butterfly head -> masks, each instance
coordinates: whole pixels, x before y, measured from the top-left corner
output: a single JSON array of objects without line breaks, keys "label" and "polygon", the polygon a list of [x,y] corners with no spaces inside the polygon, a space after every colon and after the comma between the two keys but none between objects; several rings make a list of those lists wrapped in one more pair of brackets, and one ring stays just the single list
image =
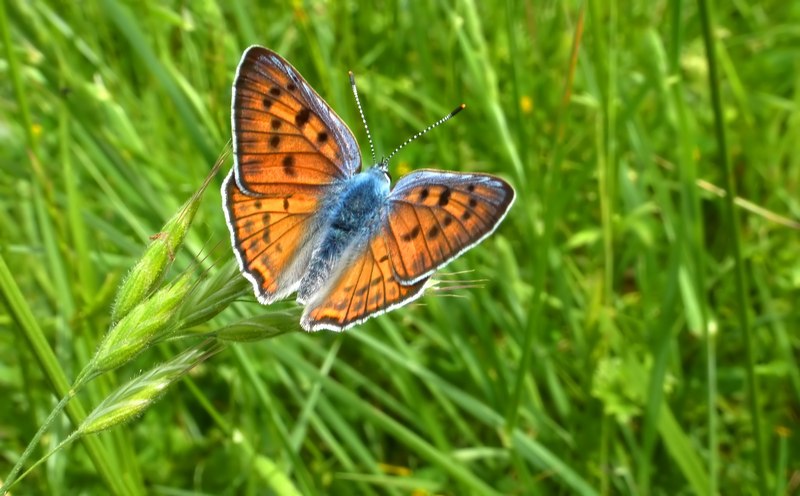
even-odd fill
[{"label": "butterfly head", "polygon": [[391,176],[389,172],[389,164],[388,159],[383,158],[371,168],[377,174],[384,177],[387,183],[391,184]]}]

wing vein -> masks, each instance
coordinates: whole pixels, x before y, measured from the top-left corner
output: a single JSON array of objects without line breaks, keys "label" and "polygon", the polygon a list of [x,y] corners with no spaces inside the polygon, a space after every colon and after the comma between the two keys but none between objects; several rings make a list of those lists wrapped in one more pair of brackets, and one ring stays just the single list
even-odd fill
[{"label": "wing vein", "polygon": [[[385,223],[388,227],[393,239],[394,239],[394,243],[398,250],[400,250],[400,245],[399,240],[395,233],[391,223],[388,218]],[[405,261],[404,257],[400,256],[400,260],[403,267],[407,273],[411,273]],[[394,259],[392,257],[392,263],[394,263]],[[391,250],[389,253],[391,258]]]},{"label": "wing vein", "polygon": [[[428,244],[427,237],[423,231],[423,224],[416,209],[412,207],[412,210],[417,220],[418,226],[420,230],[420,234],[423,240],[426,251],[427,251],[431,261],[433,262],[434,258],[433,254]],[[432,211],[431,214],[435,216]]]},{"label": "wing vein", "polygon": [[354,300],[354,296],[358,286],[358,281],[359,281],[364,269],[364,264],[363,262],[359,271],[359,274],[355,280],[355,282],[351,291],[349,300],[347,310],[344,315],[345,315],[345,321],[349,320],[350,311]]}]

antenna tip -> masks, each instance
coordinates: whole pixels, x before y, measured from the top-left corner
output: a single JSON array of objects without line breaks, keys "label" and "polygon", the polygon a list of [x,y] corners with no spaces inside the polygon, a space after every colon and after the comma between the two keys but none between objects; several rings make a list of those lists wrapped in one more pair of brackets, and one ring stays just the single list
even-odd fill
[{"label": "antenna tip", "polygon": [[458,113],[466,108],[466,105],[463,103],[460,105],[449,114],[448,118],[450,118],[454,116]]},{"label": "antenna tip", "polygon": [[348,73],[351,85],[354,84],[355,84],[355,80],[353,71],[351,69]]}]

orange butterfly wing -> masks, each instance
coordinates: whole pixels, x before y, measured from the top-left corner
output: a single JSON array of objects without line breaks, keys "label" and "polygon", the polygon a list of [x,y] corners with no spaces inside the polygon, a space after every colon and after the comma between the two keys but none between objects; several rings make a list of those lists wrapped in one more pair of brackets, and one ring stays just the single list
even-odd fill
[{"label": "orange butterfly wing", "polygon": [[397,280],[390,264],[388,249],[383,235],[379,233],[361,246],[353,250],[352,254],[341,262],[339,273],[334,275],[327,287],[322,289],[319,295],[307,304],[300,323],[305,330],[314,331],[324,329],[340,331],[362,322],[368,318],[385,312],[408,303],[421,296],[427,281],[426,277],[410,285],[403,285]]},{"label": "orange butterfly wing", "polygon": [[504,180],[488,174],[443,172],[434,170],[419,170],[401,178],[389,196],[390,204],[384,227],[387,246],[394,274],[402,284],[411,284],[429,277],[432,273],[491,234],[503,218],[513,202],[515,195],[513,188]]},{"label": "orange butterfly wing", "polygon": [[308,242],[316,233],[314,214],[318,208],[318,198],[312,194],[299,193],[283,198],[249,195],[240,190],[231,171],[222,185],[224,211],[231,234],[232,245],[242,273],[252,284],[257,297],[265,305],[282,298],[295,291],[310,257],[312,244]]},{"label": "orange butterfly wing", "polygon": [[253,46],[244,51],[233,85],[232,116],[234,167],[222,186],[223,204],[234,250],[242,272],[251,282],[258,300],[266,305],[295,291],[306,267],[321,226],[317,215],[327,194],[334,194],[340,182],[360,170],[360,154],[356,141],[348,128],[293,67],[280,56],[263,47]]},{"label": "orange butterfly wing", "polygon": [[280,196],[300,192],[319,192],[320,188],[351,176],[360,169],[360,152],[356,141],[346,125],[290,64],[277,54],[263,47],[253,46],[245,51],[238,67],[233,87],[232,113],[233,144],[236,182],[243,193]]}]

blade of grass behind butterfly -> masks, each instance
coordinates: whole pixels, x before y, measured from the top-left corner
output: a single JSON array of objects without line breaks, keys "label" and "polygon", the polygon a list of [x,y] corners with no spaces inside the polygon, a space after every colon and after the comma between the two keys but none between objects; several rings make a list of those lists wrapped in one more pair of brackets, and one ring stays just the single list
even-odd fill
[{"label": "blade of grass behind butterfly", "polygon": [[[510,339],[507,333],[511,333],[518,320],[508,314],[504,306],[497,304],[497,291],[510,292],[508,288],[489,287],[485,290],[468,292],[461,298],[443,298],[431,293],[424,298],[424,308],[404,317],[428,337],[431,342],[425,349],[427,355],[441,352],[447,357],[448,369],[460,370],[459,376],[464,376],[459,382],[465,394],[470,394],[489,405],[508,405],[509,384],[516,376],[516,366],[520,352],[515,339]],[[455,405],[436,388],[427,387],[425,383],[426,394],[437,399],[436,409],[447,413],[447,420],[440,420],[443,430],[458,429],[458,433],[448,437],[471,439],[473,445],[478,446],[485,442],[467,410]],[[496,275],[490,279],[489,286],[500,286],[492,280],[504,281],[502,285],[512,285],[518,269],[516,264],[507,279],[496,265],[499,257],[496,252],[489,257],[478,256],[483,259],[492,258],[482,264],[483,270],[493,270]],[[548,426],[558,428],[540,411],[529,412],[538,419],[532,428],[544,436],[542,423],[546,422]],[[521,471],[513,476],[521,478],[520,487],[536,487],[532,479],[525,480],[527,468],[520,465]],[[418,363],[433,363],[434,358],[418,356],[412,352],[406,360]],[[538,391],[534,389],[528,401],[537,403]],[[415,339],[411,351],[421,348],[420,339]],[[506,244],[497,239],[496,246],[501,247]],[[394,349],[401,350],[395,344]]]},{"label": "blade of grass behind butterfly", "polygon": [[[463,2],[462,7],[466,21],[464,29],[458,32],[463,56],[472,75],[473,83],[479,86],[481,93],[485,98],[488,114],[505,149],[511,160],[510,164],[516,173],[518,191],[520,198],[519,204],[524,205],[515,218],[522,218],[525,228],[517,228],[518,233],[527,233],[527,245],[532,246],[541,246],[542,250],[534,250],[534,258],[539,260],[538,264],[534,261],[535,266],[543,267],[548,243],[535,239],[538,231],[534,221],[542,210],[536,208],[537,202],[531,195],[532,191],[516,148],[507,126],[507,121],[498,95],[497,78],[493,71],[489,70],[493,65],[493,61],[487,48],[488,44],[484,38],[480,23],[481,16],[473,2]],[[509,421],[506,426],[506,430],[513,430],[520,405],[520,396],[525,383],[529,376],[526,356],[529,357],[534,334],[530,329],[539,329],[539,325],[533,323],[539,319],[530,318],[525,336],[522,359],[514,375],[517,379],[508,406],[507,416]],[[539,280],[543,280],[545,270],[534,270]],[[551,220],[556,218],[555,208],[545,214]],[[547,190],[548,178],[544,179],[542,188]],[[533,307],[538,306],[540,298],[535,298]],[[543,286],[537,283],[534,287],[540,290]],[[530,479],[529,475],[521,473],[521,477]],[[542,362],[537,362],[537,367],[543,367]],[[517,467],[526,467],[521,463],[517,463]],[[530,382],[534,389],[536,383]],[[539,315],[532,309],[533,315]],[[512,329],[520,327],[518,323]],[[545,226],[545,237],[548,230]]]},{"label": "blade of grass behind butterfly", "polygon": [[[59,107],[60,162],[63,168],[62,180],[66,194],[67,214],[64,220],[68,225],[62,236],[70,238],[70,252],[63,254],[69,273],[73,295],[61,294],[60,305],[77,305],[76,309],[64,307],[63,318],[69,318],[73,329],[65,338],[65,342],[72,342],[72,348],[79,347],[83,340],[73,340],[74,329],[81,328],[80,336],[99,336],[98,319],[89,319],[84,310],[91,304],[96,304],[97,280],[88,241],[88,237],[81,212],[86,202],[77,184],[78,179],[72,167],[70,128],[71,116],[66,106],[62,104]],[[125,480],[140,492],[143,486],[141,474],[132,447],[131,440],[125,431],[118,431],[112,436],[114,447],[114,454],[120,458],[116,463],[125,467]],[[74,349],[69,354],[80,360],[90,353],[94,343],[88,343],[90,349],[82,348]],[[61,462],[62,468],[70,456],[55,456],[51,465]],[[73,358],[61,362],[74,362]],[[58,58],[63,65],[63,60]]]},{"label": "blade of grass behind butterfly", "polygon": [[[698,164],[693,156],[697,143],[691,132],[698,127],[686,105],[686,91],[682,79],[678,78],[672,86],[671,101],[674,107],[676,123],[679,134],[679,170],[681,186],[680,222],[675,223],[681,228],[679,241],[683,244],[682,276],[682,292],[687,320],[692,330],[700,333],[704,340],[706,365],[707,451],[708,462],[703,474],[707,482],[706,487],[694,488],[712,494],[718,493],[720,464],[719,455],[719,428],[717,416],[717,362],[716,339],[709,331],[710,321],[706,275],[705,232],[702,200],[696,185]],[[681,74],[680,53],[684,44],[681,36],[676,36],[670,49],[670,69],[675,74]],[[684,23],[679,1],[672,9],[671,18],[674,33],[682,34]],[[688,480],[697,483],[698,478],[690,478],[690,472],[683,470]],[[651,414],[654,418],[657,407],[653,401]],[[671,441],[661,431],[662,439],[666,442]],[[653,391],[654,395],[661,393]]]},{"label": "blade of grass behind butterfly", "polygon": [[[109,183],[114,185],[132,209],[136,205],[152,205],[147,198],[152,197],[150,184],[142,178],[150,169],[131,165],[141,163],[142,157],[151,156],[159,151],[158,147],[144,145],[145,140],[136,131],[137,127],[129,116],[134,112],[124,102],[128,100],[134,100],[118,74],[128,74],[127,68],[121,67],[128,58],[123,56],[113,60],[87,55],[87,51],[60,50],[57,44],[46,43],[47,50],[59,52],[57,57],[47,54],[51,58],[65,59],[71,70],[61,71],[58,76],[64,80],[52,83],[54,87],[62,88],[65,93],[55,95],[55,100],[66,103],[69,108],[74,125],[95,143],[95,147],[108,157],[105,161],[118,167],[100,167],[110,178]],[[86,28],[87,14],[83,8],[76,10],[64,9],[62,18],[43,4],[36,4],[51,26],[59,28],[70,42],[85,47],[90,43],[102,43],[92,38],[105,31],[97,29],[96,24]],[[95,78],[91,83],[81,76],[81,69],[95,72]],[[102,113],[105,119],[102,127],[97,127],[97,112]],[[91,64],[89,69],[84,58],[88,58]]]},{"label": "blade of grass behind butterfly", "polygon": [[[391,374],[366,377],[358,371],[363,370],[385,370],[385,363],[375,354],[366,350],[358,354],[363,357],[376,357],[375,363],[356,363],[351,367],[348,362],[339,360],[335,364],[336,375],[350,390],[359,390],[362,397],[367,393],[373,397],[376,407],[391,414],[405,424],[419,432],[434,433],[438,443],[446,444],[446,433],[448,429],[434,421],[441,413],[436,414],[432,411],[444,409],[453,410],[442,403],[437,392],[422,392],[416,381],[401,370],[396,370]],[[357,433],[347,424],[340,421],[337,407],[332,407],[329,413],[336,416],[332,418],[328,413],[318,412],[321,423],[333,425],[337,435],[341,437],[345,446],[353,452],[355,457],[361,460],[363,467],[377,475],[382,473],[371,453],[375,448],[370,445],[381,446],[385,445],[377,439],[364,438],[364,433]],[[388,317],[371,323],[382,326],[381,336],[394,348],[405,348],[402,339],[398,339],[398,330]],[[314,341],[302,339],[307,351],[303,356],[312,353],[321,359],[325,356],[327,347]],[[393,455],[378,448],[376,455],[384,462],[393,459]],[[421,361],[418,351],[404,354],[410,361]],[[287,359],[286,370],[293,373],[300,367]],[[390,381],[392,386],[375,383],[383,379]],[[358,332],[367,332],[371,325],[362,327]],[[402,405],[415,405],[412,412]],[[308,383],[309,379],[300,378],[299,383]],[[466,425],[462,432],[469,433],[470,427]],[[452,449],[448,446],[443,451],[448,453]],[[415,349],[419,347],[421,343],[416,343]],[[454,417],[448,412],[450,418]]]},{"label": "blade of grass behind butterfly", "polygon": [[[257,24],[258,18],[252,15],[254,10],[252,2],[239,1],[237,2],[225,2],[223,7],[228,9],[234,20],[231,26],[232,35],[241,38],[237,40],[237,48],[243,48],[249,46],[259,39],[263,37],[262,33],[264,26]],[[271,38],[267,34],[266,39]]]},{"label": "blade of grass behind butterfly", "polygon": [[[648,189],[654,192],[666,241],[669,259],[668,268],[664,272],[663,263],[643,253],[647,269],[637,276],[637,286],[641,287],[644,307],[658,309],[660,315],[649,330],[653,362],[647,387],[641,450],[637,459],[637,482],[643,494],[650,494],[652,482],[651,471],[657,432],[665,443],[674,445],[678,438],[685,439],[686,435],[676,421],[669,432],[665,431],[662,415],[671,415],[664,397],[669,361],[674,350],[681,349],[676,342],[677,332],[684,324],[680,317],[685,318],[691,328],[696,330],[705,325],[703,269],[701,240],[702,218],[694,207],[697,197],[690,170],[692,166],[691,152],[693,144],[684,109],[682,85],[680,81],[669,82],[672,73],[679,72],[677,56],[682,46],[680,1],[672,5],[673,35],[669,58],[656,32],[651,32],[645,39],[653,56],[647,67],[651,72],[646,79],[659,85],[651,91],[663,95],[665,122],[677,128],[678,140],[678,157],[682,171],[682,194],[676,206],[673,190],[657,168],[652,167],[653,151],[639,146],[639,159],[643,165],[639,181],[646,197]],[[688,465],[681,460],[674,460],[696,493],[704,493],[709,487],[697,486],[698,481],[710,479],[704,467],[699,465],[687,471]],[[648,130],[637,129],[643,139],[633,141],[635,146],[647,140]],[[657,283],[666,289],[661,293],[651,290]],[[675,292],[679,288],[683,305],[679,306]],[[715,455],[712,451],[709,455],[712,475]],[[670,448],[669,454],[676,457],[677,451]],[[708,393],[713,396],[713,386]],[[712,427],[710,437],[715,437]]]},{"label": "blade of grass behind butterfly", "polygon": [[[327,394],[314,395],[314,391],[322,391],[322,383],[317,380],[310,380],[302,374],[297,374],[298,366],[288,359],[286,361],[272,360],[280,382],[303,412],[299,425],[294,428],[290,435],[291,451],[307,450],[313,453],[315,458],[328,456],[317,447],[317,443],[308,439],[316,439],[315,435],[327,441],[325,445],[334,453],[336,458],[346,470],[354,470],[358,468],[369,470],[375,475],[379,475],[378,464],[362,434],[358,433],[327,398]],[[333,361],[332,357],[336,356],[339,347],[335,344],[328,346],[323,345],[314,340],[305,339],[298,337],[297,342],[324,361],[321,367],[306,357],[300,358],[313,367],[317,367],[322,375],[329,376],[328,368],[335,363],[340,364],[344,361]],[[361,485],[359,490],[374,495],[372,488],[367,485]],[[333,343],[341,343],[342,335],[330,337]],[[307,393],[310,384],[312,394]],[[329,343],[329,339],[324,339],[324,343]],[[282,351],[274,352],[283,355]]]},{"label": "blade of grass behind butterfly", "polygon": [[75,255],[72,265],[76,274],[75,283],[75,290],[80,296],[78,301],[82,308],[92,302],[98,290],[97,283],[97,275],[91,262],[91,253],[89,239],[84,219],[81,213],[87,203],[78,186],[78,177],[74,170],[69,145],[72,141],[70,137],[70,125],[71,115],[65,105],[59,105],[59,161],[62,167],[63,188],[65,192],[67,219],[70,243]]},{"label": "blade of grass behind butterfly", "polygon": [[[108,435],[113,444],[113,453],[117,458],[117,464],[124,466],[125,482],[140,493],[142,485],[137,458],[132,449],[132,443],[126,430],[116,430]],[[89,280],[73,285],[74,296],[65,293],[60,295],[59,301],[64,300],[71,308],[65,308],[61,313],[65,316],[83,315],[77,312],[76,298],[81,301],[80,308],[84,309],[83,299],[77,296],[82,288],[91,288],[93,284]],[[74,326],[80,326],[84,329],[79,335],[99,337],[102,332],[99,327],[105,325],[105,317],[95,322],[82,318],[72,320]],[[67,124],[62,124],[61,135],[62,142],[61,146],[62,162],[71,166],[70,150],[77,147],[69,135],[69,128]],[[95,402],[103,399],[110,391],[108,381],[101,380],[89,389]],[[82,281],[80,276],[76,278],[71,274],[73,265],[92,265],[88,249],[73,262],[65,263],[65,267],[70,267],[70,281]],[[92,351],[95,343],[69,339],[74,346],[83,345],[87,347],[73,350],[74,356],[86,358]],[[68,205],[68,216],[64,220],[72,225],[82,225],[82,217],[76,207],[72,207],[72,215],[69,215],[70,208]],[[61,104],[62,122],[76,122],[78,120],[70,119],[63,113],[67,111],[67,107]],[[83,202],[81,192],[67,197],[68,202],[72,200]],[[68,183],[77,180],[71,172],[63,176],[63,181]],[[64,60],[57,43],[53,49],[59,54],[57,59]],[[64,253],[64,259],[74,259],[73,252]],[[56,88],[64,87],[64,83],[55,82],[52,86]],[[70,233],[80,231],[80,229],[69,229]],[[54,460],[60,460],[64,457],[59,454]],[[72,246],[79,245],[73,238]],[[62,60],[61,64],[72,64]],[[66,231],[60,237],[68,236]]]},{"label": "blade of grass behind butterfly", "polygon": [[[464,394],[472,395],[489,405],[501,405],[506,403],[507,390],[503,365],[497,362],[503,359],[503,354],[510,352],[503,346],[499,346],[494,335],[497,316],[491,311],[498,307],[489,301],[475,306],[467,304],[467,299],[463,302],[432,303],[429,295],[425,314],[418,318],[408,317],[414,328],[420,329],[432,342],[423,349],[416,338],[410,347],[407,360],[417,363],[431,363],[420,351],[435,355],[442,352],[446,357],[448,368],[466,372],[459,383]],[[422,396],[431,398],[427,402],[432,413],[424,426],[427,432],[444,432],[447,439],[464,439],[468,441],[467,446],[482,446],[486,444],[482,430],[474,422],[468,409],[455,402],[436,385],[421,381],[409,370],[407,382],[422,390]],[[520,477],[519,486],[534,489],[536,484],[525,479],[526,467],[517,467],[523,469],[513,474],[514,478]],[[442,445],[442,449],[454,450],[465,444],[448,442]],[[505,478],[503,467],[493,467],[495,477]],[[431,320],[427,315],[428,311],[437,317]],[[470,330],[469,332],[452,332],[457,329]],[[500,449],[509,454],[505,447]]]},{"label": "blade of grass behind butterfly", "polygon": [[[763,438],[761,418],[761,406],[755,364],[757,350],[748,313],[747,281],[744,273],[742,251],[741,230],[738,212],[734,204],[737,189],[730,162],[726,139],[726,129],[723,112],[719,76],[717,66],[717,54],[716,39],[712,33],[714,24],[708,0],[698,0],[699,14],[705,49],[705,56],[708,67],[708,83],[710,88],[711,106],[714,117],[714,128],[718,159],[727,194],[723,202],[723,209],[731,241],[730,246],[734,263],[733,277],[736,292],[734,304],[737,312],[737,323],[744,337],[744,348],[746,356],[745,370],[747,381],[747,391],[753,438],[755,445],[755,468],[757,479],[757,486],[761,494],[767,494],[767,472],[768,462]],[[704,331],[708,333],[707,327]]]},{"label": "blade of grass behind butterfly", "polygon": [[103,0],[102,5],[105,14],[120,31],[131,47],[147,68],[161,84],[170,97],[189,135],[207,163],[213,162],[216,154],[209,141],[204,130],[199,126],[196,116],[186,98],[179,89],[152,49],[136,17],[132,15],[129,9],[115,0]]},{"label": "blade of grass behind butterfly", "polygon": [[[591,36],[591,50],[585,50],[585,55],[579,61],[585,74],[588,89],[594,101],[598,103],[598,110],[590,115],[595,125],[593,157],[597,175],[597,195],[599,202],[602,249],[602,267],[597,275],[601,282],[588,288],[593,292],[591,312],[593,323],[602,338],[599,349],[592,352],[603,356],[591,365],[596,366],[600,359],[614,360],[613,350],[601,343],[611,341],[614,336],[620,335],[620,331],[613,319],[611,311],[614,297],[615,265],[615,251],[613,231],[613,216],[616,211],[618,199],[615,186],[618,172],[615,153],[617,146],[617,115],[616,102],[618,97],[616,87],[617,82],[616,65],[618,53],[617,36],[617,4],[613,2],[601,6],[595,2],[588,2],[588,36]],[[613,419],[599,408],[593,413],[600,416],[600,434],[596,446],[598,451],[596,467],[604,467],[611,463],[611,437],[614,427]],[[599,468],[597,483],[601,492],[608,492],[611,484],[608,472]],[[592,381],[586,378],[587,384]]]},{"label": "blade of grass behind butterfly", "polygon": [[[341,409],[337,403],[329,398],[327,394],[323,394],[316,409],[310,417],[310,424],[314,433],[324,440],[339,461],[343,469],[353,472],[357,470],[365,471],[376,476],[383,474],[379,467],[379,461],[375,457],[374,448],[371,444],[350,420],[348,412]],[[385,410],[402,409],[405,414],[400,416],[413,422],[413,412],[408,411],[403,404],[343,360],[338,360],[334,365],[337,375],[350,384],[354,384],[351,389],[365,390],[375,397]],[[293,363],[293,357],[288,357],[285,362],[276,361],[276,365],[287,371],[283,376],[290,391],[294,390],[298,404],[303,400],[299,385],[309,382],[303,373],[297,376],[297,368]],[[327,350],[312,340],[303,339],[298,341],[306,351],[323,360]],[[362,485],[361,490],[373,495],[374,491],[369,485]],[[295,356],[310,363],[307,357]]]},{"label": "blade of grass behind butterfly", "polygon": [[[380,404],[382,409],[402,421],[405,425],[420,431],[430,432],[436,443],[449,449],[447,431],[454,427],[459,430],[460,436],[475,444],[480,443],[472,430],[472,426],[460,418],[446,399],[439,392],[420,385],[413,376],[402,370],[396,370],[379,378],[361,374],[359,370],[385,369],[385,363],[382,357],[373,353],[371,349],[361,350],[360,356],[369,361],[355,363],[352,367],[347,363],[340,361],[335,364],[336,377],[353,390],[363,390],[373,396],[376,404]],[[408,361],[417,362],[434,359],[430,357],[424,358],[432,348],[446,347],[446,342],[439,345],[425,342],[429,339],[436,340],[440,337],[440,326],[422,319],[416,320],[411,316],[404,319],[411,327],[424,329],[424,334],[414,338],[413,343],[405,343],[401,329],[407,326],[397,326],[391,318],[383,318],[361,328],[361,332],[369,333],[371,328],[380,327],[380,336],[392,348],[398,350]],[[308,351],[320,356],[325,349],[308,342]],[[377,383],[386,380],[392,385]],[[412,410],[403,405],[414,405]],[[447,420],[440,419],[444,413]]]},{"label": "blade of grass behind butterfly", "polygon": [[[376,354],[384,359],[384,363],[388,363],[411,372],[423,382],[437,388],[471,416],[487,426],[496,429],[503,429],[505,425],[503,413],[493,409],[485,403],[466,393],[459,387],[443,379],[438,375],[418,362],[409,361],[384,343],[371,337],[364,333],[353,333],[353,337],[373,349]],[[547,470],[551,470],[560,477],[571,487],[583,494],[591,494],[595,493],[585,481],[565,463],[548,450],[519,430],[515,430],[510,434],[515,443],[521,443],[524,448],[523,454],[528,462]],[[519,437],[525,438],[522,442]]]},{"label": "blade of grass behind butterfly", "polygon": [[[561,98],[555,130],[555,140],[551,158],[545,170],[541,188],[541,205],[548,206],[539,211],[544,225],[538,229],[534,219],[528,219],[532,234],[539,231],[538,239],[530,239],[531,246],[542,246],[534,254],[532,287],[534,291],[530,308],[523,321],[525,325],[519,370],[524,371],[528,369],[537,336],[541,336],[539,329],[544,325],[545,282],[550,278],[556,287],[566,288],[572,286],[567,280],[572,274],[557,269],[557,263],[564,263],[560,250],[554,247],[556,226],[569,205],[569,188],[579,187],[576,182],[564,180],[562,171],[569,144],[565,140],[565,126],[568,120],[574,74],[577,66],[583,32],[584,8],[580,6],[577,19],[570,20],[570,12],[564,10],[563,16],[572,34],[571,52],[561,77]],[[516,417],[527,376],[518,375],[507,414],[508,429],[516,428]],[[546,354],[539,354],[537,362],[541,361],[541,369],[549,379],[547,383],[553,397],[557,399],[565,396],[563,389],[552,373],[552,366]],[[561,400],[559,412],[567,418],[569,411],[569,403]],[[566,305],[574,301],[571,295],[563,293],[561,302]],[[535,388],[535,383],[531,380],[526,387]],[[569,306],[561,312],[571,313]]]},{"label": "blade of grass behind butterfly", "polygon": [[[285,411],[284,406],[265,385],[264,381],[260,377],[260,364],[263,359],[263,354],[257,359],[252,357],[253,351],[240,346],[231,346],[231,350],[243,372],[249,386],[246,401],[243,397],[243,408],[249,408],[253,411],[244,417],[246,423],[250,424],[266,417],[270,428],[270,432],[277,437],[276,443],[281,447],[280,452],[286,456],[298,486],[302,494],[313,494],[317,492],[316,482],[309,472],[307,466],[299,457],[298,452],[293,449],[288,426],[284,420],[292,417]],[[256,432],[261,430],[252,425],[248,425],[242,429],[246,432]],[[281,343],[269,343],[274,346],[283,347]]]},{"label": "blade of grass behind butterfly", "polygon": [[[390,391],[395,391],[396,401],[406,405],[414,405],[414,414],[411,419],[405,419],[406,425],[413,425],[418,429],[427,433],[432,444],[441,451],[448,452],[453,449],[446,433],[448,429],[439,424],[441,415],[446,414],[458,427],[459,423],[454,417],[447,406],[440,403],[438,398],[425,388],[420,388],[413,377],[403,370],[393,370],[391,374],[375,381],[384,381],[389,383],[380,385]],[[411,361],[418,362],[428,360],[422,352],[430,347],[425,344],[425,338],[413,338],[411,343],[407,342],[401,328],[416,328],[413,320],[408,320],[404,326],[396,326],[392,320],[388,318],[370,324],[374,326],[381,326],[380,334],[387,344]],[[366,370],[382,368],[382,360],[368,350],[362,350],[364,359],[378,358],[375,362],[362,365]],[[428,328],[426,335],[435,337],[449,328],[434,322]],[[364,331],[368,332],[369,327],[365,326]],[[461,432],[469,432],[466,428]]]},{"label": "blade of grass behind butterfly", "polygon": [[[39,239],[33,242],[35,246],[44,246],[46,272],[48,276],[47,282],[54,290],[51,306],[56,309],[54,331],[54,352],[59,358],[59,369],[61,363],[70,364],[74,362],[75,355],[82,356],[81,350],[72,350],[71,346],[78,343],[72,339],[74,328],[80,321],[72,320],[76,313],[76,297],[79,291],[75,285],[70,284],[74,279],[71,270],[73,265],[66,260],[69,255],[58,248],[63,245],[56,240],[63,238],[67,227],[62,224],[66,221],[60,214],[61,210],[59,205],[43,205],[47,198],[43,195],[34,194],[33,198],[36,211]],[[119,436],[115,436],[115,445],[108,453],[124,458],[126,454],[130,455],[129,443],[121,442]],[[55,482],[61,481],[65,467],[63,456],[57,456],[52,466],[60,466],[62,472],[57,474]],[[118,458],[111,463],[115,467],[120,466],[122,461]],[[43,188],[55,188],[55,184],[39,185]],[[57,430],[62,424],[58,423],[53,425]],[[73,375],[64,370],[63,376]],[[45,177],[53,178],[58,176],[49,174]],[[58,433],[57,437],[61,438],[64,433]],[[39,188],[34,185],[34,192]],[[106,448],[112,448],[107,443]]]},{"label": "blade of grass behind butterfly", "polygon": [[[279,496],[295,496],[302,494],[298,491],[287,473],[278,464],[255,448],[247,436],[242,436],[240,430],[234,427],[225,419],[225,415],[216,408],[214,402],[208,396],[206,391],[202,389],[196,384],[191,375],[186,375],[181,380],[194,398],[211,418],[218,428],[228,437],[235,440],[236,445],[243,451],[242,464],[252,464],[254,471],[260,480],[256,481],[253,477],[255,487],[263,488],[266,483]],[[168,345],[158,348],[164,360],[168,361],[180,353],[179,347]],[[180,403],[185,409],[184,414],[188,417],[194,417],[197,413],[196,409],[188,408],[186,404]]]},{"label": "blade of grass behind butterfly", "polygon": [[27,147],[34,155],[38,155],[38,145],[33,126],[30,109],[20,68],[20,63],[17,51],[17,45],[12,42],[11,33],[11,28],[5,1],[0,6],[0,31],[2,31],[3,43],[5,50],[5,59],[8,65],[8,70],[18,106],[24,134],[26,139]]},{"label": "blade of grass behind butterfly", "polygon": [[[465,16],[464,29],[457,30],[458,40],[462,47],[462,55],[475,82],[480,88],[484,97],[482,102],[503,148],[508,158],[519,188],[524,188],[528,184],[524,167],[518,151],[517,145],[512,138],[499,96],[498,89],[498,78],[483,32],[477,5],[471,0],[462,0],[460,12]],[[456,18],[451,21],[457,22]]]},{"label": "blade of grass behind butterfly", "polygon": [[472,473],[461,463],[456,460],[448,453],[440,451],[412,431],[384,413],[376,409],[362,397],[336,381],[320,375],[317,369],[303,360],[292,350],[283,350],[281,355],[275,357],[283,361],[291,361],[292,365],[297,367],[311,379],[321,381],[329,395],[345,405],[351,411],[356,412],[367,422],[391,435],[399,442],[405,445],[423,459],[446,472],[468,492],[480,494],[497,494],[494,490]]},{"label": "blade of grass behind butterfly", "polygon": [[[31,348],[53,388],[54,394],[58,397],[63,397],[67,394],[69,387],[66,377],[35,318],[33,313],[26,300],[15,282],[2,253],[0,253],[0,290],[8,308],[17,324],[21,335]],[[98,439],[91,437],[81,440],[85,447],[96,468],[108,486],[119,494],[130,494],[129,488],[124,487],[117,475],[120,471],[111,464],[111,460],[106,449]],[[87,415],[79,400],[75,399],[67,405],[66,410],[74,425],[78,425]]]}]

